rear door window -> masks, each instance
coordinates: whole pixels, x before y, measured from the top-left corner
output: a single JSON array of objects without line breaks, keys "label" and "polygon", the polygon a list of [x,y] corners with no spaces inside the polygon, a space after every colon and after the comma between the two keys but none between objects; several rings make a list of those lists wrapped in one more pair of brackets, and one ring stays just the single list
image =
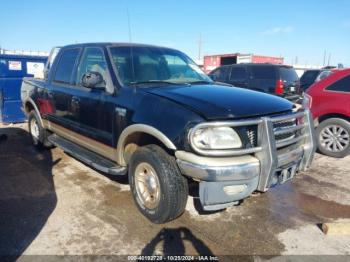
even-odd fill
[{"label": "rear door window", "polygon": [[326,90],[333,91],[345,92],[349,93],[350,91],[350,76],[346,76],[327,87]]},{"label": "rear door window", "polygon": [[54,81],[59,83],[70,84],[72,79],[73,71],[78,58],[80,52],[80,48],[73,48],[75,49],[70,49],[64,50],[57,65],[56,72],[55,71]]},{"label": "rear door window", "polygon": [[247,77],[246,69],[243,67],[237,67],[233,66],[231,70],[230,79],[230,81],[236,81],[234,82],[241,81],[245,81]]},{"label": "rear door window", "polygon": [[255,79],[266,79],[264,80],[276,79],[276,71],[274,67],[270,66],[253,66],[251,67],[252,77]]}]

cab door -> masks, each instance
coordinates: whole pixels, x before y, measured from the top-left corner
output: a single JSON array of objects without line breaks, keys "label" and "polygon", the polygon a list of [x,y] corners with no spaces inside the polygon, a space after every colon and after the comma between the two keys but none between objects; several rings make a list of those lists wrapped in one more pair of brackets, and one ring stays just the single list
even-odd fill
[{"label": "cab door", "polygon": [[[107,101],[113,100],[113,92],[110,92],[111,88],[113,91],[113,87],[107,85],[111,85],[108,69],[103,49],[99,47],[86,47],[83,52],[78,66],[75,78],[75,85],[74,92],[71,93],[72,97],[71,98],[70,113],[73,117],[74,125],[74,130],[80,134],[99,142],[109,146],[113,146],[113,132],[114,110],[107,110],[109,107]],[[94,88],[89,88],[84,86],[82,80],[84,75],[90,72],[97,72],[102,75],[104,82],[102,85]]]},{"label": "cab door", "polygon": [[50,78],[49,86],[42,98],[39,102],[47,104],[52,110],[47,111],[47,117],[50,122],[56,124],[55,128],[60,128],[62,127],[70,129],[71,126],[74,120],[70,112],[71,101],[72,97],[72,93],[74,90],[73,79],[73,75],[75,75],[75,71],[76,65],[79,59],[81,48],[69,48],[61,51],[57,62],[53,68],[52,66]]}]

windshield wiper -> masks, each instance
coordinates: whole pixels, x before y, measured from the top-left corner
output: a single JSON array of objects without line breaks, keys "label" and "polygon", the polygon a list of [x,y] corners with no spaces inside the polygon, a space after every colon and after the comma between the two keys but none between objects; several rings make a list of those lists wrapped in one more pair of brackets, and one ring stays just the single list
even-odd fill
[{"label": "windshield wiper", "polygon": [[212,81],[203,80],[200,80],[196,81],[188,82],[186,83],[191,85],[194,84],[214,84],[214,82]]},{"label": "windshield wiper", "polygon": [[174,85],[178,85],[179,83],[172,82],[163,80],[148,80],[146,81],[138,81],[128,83],[131,85],[135,85],[152,84],[161,84]]},{"label": "windshield wiper", "polygon": [[189,85],[203,84],[216,85],[220,85],[232,87],[232,85],[231,84],[215,81],[208,81],[204,80],[200,80],[198,81],[188,82]]}]

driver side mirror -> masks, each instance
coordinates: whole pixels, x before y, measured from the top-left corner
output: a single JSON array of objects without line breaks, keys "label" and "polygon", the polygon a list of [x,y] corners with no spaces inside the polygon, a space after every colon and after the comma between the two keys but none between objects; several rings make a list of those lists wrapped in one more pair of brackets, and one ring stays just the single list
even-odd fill
[{"label": "driver side mirror", "polygon": [[86,73],[85,73],[82,78],[82,85],[85,87],[89,88],[104,89],[106,84],[104,80],[102,75],[98,72],[90,71]]}]

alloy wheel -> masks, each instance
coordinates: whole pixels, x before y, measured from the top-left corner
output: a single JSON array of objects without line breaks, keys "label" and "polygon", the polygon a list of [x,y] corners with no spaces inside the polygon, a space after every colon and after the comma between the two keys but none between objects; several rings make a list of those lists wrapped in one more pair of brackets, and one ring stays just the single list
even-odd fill
[{"label": "alloy wheel", "polygon": [[344,150],[349,146],[350,140],[350,136],[347,130],[342,127],[339,125],[331,125],[323,128],[320,133],[320,142],[321,146],[328,150],[332,152],[340,152]]},{"label": "alloy wheel", "polygon": [[154,168],[150,164],[143,162],[138,165],[135,170],[135,186],[138,197],[142,205],[149,209],[153,209],[157,207],[159,203],[160,199],[160,185],[158,177],[156,172]]}]

